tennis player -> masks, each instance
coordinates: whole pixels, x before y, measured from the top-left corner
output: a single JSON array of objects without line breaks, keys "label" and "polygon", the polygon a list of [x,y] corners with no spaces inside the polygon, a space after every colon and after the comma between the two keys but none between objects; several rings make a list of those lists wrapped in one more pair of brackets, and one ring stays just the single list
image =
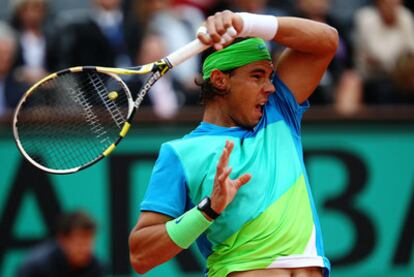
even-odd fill
[{"label": "tennis player", "polygon": [[[320,227],[304,165],[301,141],[301,117],[309,106],[307,99],[315,89],[336,51],[338,38],[336,30],[324,24],[299,18],[270,16],[224,11],[209,17],[205,23],[205,32],[201,31],[198,36],[203,43],[214,46],[215,51],[206,58],[203,64],[203,79],[201,83],[205,105],[203,120],[197,128],[183,138],[162,144],[149,186],[141,206],[141,215],[129,238],[131,264],[138,273],[143,273],[172,258],[195,241],[206,260],[206,276],[329,276],[330,264],[324,253]],[[273,64],[264,40],[272,40],[287,47],[277,64]],[[238,41],[224,32],[232,25],[240,37],[249,37]]]}]

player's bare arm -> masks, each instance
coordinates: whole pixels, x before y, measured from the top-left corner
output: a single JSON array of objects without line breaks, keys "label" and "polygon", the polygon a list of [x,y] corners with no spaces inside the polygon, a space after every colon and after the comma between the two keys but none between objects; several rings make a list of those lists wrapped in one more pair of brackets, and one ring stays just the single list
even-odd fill
[{"label": "player's bare arm", "polygon": [[313,92],[318,85],[324,73],[335,54],[338,44],[338,33],[335,29],[325,24],[305,19],[286,17],[282,17],[278,19],[279,23],[278,31],[274,39],[278,43],[288,47],[283,53],[276,66],[276,70],[280,78],[290,89],[294,95],[298,103],[303,103]]},{"label": "player's bare arm", "polygon": [[[175,244],[169,235],[166,228],[166,223],[173,218],[162,214],[151,212],[142,212],[140,217],[136,225],[131,232],[129,238],[130,260],[133,267],[138,273],[142,274],[158,265],[163,263],[169,260],[184,249]],[[251,174],[245,174],[234,180],[230,179],[231,168],[228,166],[229,158],[234,146],[234,142],[227,141],[218,162],[213,189],[211,196],[211,207],[216,213],[220,214],[234,198],[239,189],[250,180]],[[203,213],[206,218],[210,221],[213,219]]]},{"label": "player's bare arm", "polygon": [[132,230],[129,237],[130,261],[135,271],[140,274],[144,273],[156,266],[172,258],[184,249],[179,247],[171,240],[166,231],[165,224],[168,221],[173,219],[165,215],[153,212],[142,212],[136,225]]},{"label": "player's bare arm", "polygon": [[[276,66],[276,70],[280,78],[290,89],[294,95],[297,102],[302,103],[311,95],[319,83],[324,73],[335,54],[338,44],[338,34],[336,30],[328,25],[310,20],[292,17],[282,17],[274,18],[274,30],[259,29],[246,31],[246,20],[240,14],[229,11],[223,11],[209,17],[206,22],[207,33],[198,33],[198,37],[203,43],[212,45],[218,50],[232,42],[232,39],[227,41],[223,44],[221,40],[227,29],[232,27],[237,31],[238,35],[258,36],[268,40],[272,40],[288,48],[282,54]],[[276,32],[273,37],[272,31]],[[268,25],[272,23],[267,22]]]}]

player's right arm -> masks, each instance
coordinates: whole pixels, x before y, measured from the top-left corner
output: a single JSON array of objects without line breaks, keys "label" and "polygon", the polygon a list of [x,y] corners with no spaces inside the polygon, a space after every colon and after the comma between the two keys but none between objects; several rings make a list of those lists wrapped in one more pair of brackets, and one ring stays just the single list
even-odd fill
[{"label": "player's right arm", "polygon": [[165,223],[173,219],[165,215],[153,212],[142,212],[140,217],[136,225],[132,230],[129,237],[130,261],[135,271],[142,274],[156,266],[169,260],[183,250],[172,241],[167,232]]},{"label": "player's right arm", "polygon": [[[190,224],[186,223],[188,217],[191,220],[197,219],[196,211],[190,210],[177,220],[165,215],[159,213],[146,211],[142,213],[136,225],[131,232],[129,238],[130,260],[133,267],[138,273],[142,274],[155,267],[171,259],[185,248],[177,245],[177,242],[182,242],[182,239],[177,239],[177,234],[182,237],[193,237],[194,239],[185,243],[193,242],[200,234],[198,233],[194,234],[197,225],[204,224],[213,220],[203,212],[197,216],[205,223],[193,222],[196,224]],[[233,142],[227,141],[219,160],[217,166],[211,198],[211,207],[218,215],[222,212],[234,198],[239,189],[250,180],[251,174],[245,174],[233,180],[229,178],[231,171],[231,167],[228,167],[229,158],[234,146]],[[171,223],[173,230],[169,232],[167,228],[168,223]],[[188,228],[179,227],[180,224],[187,224]],[[172,239],[171,234],[175,234]]]}]

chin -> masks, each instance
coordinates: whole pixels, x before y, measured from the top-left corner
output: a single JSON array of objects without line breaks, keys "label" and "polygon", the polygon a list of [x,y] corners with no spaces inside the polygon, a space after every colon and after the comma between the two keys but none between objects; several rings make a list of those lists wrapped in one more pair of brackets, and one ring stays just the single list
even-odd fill
[{"label": "chin", "polygon": [[246,129],[251,129],[255,128],[257,124],[258,124],[260,120],[256,120],[258,121],[250,122],[245,122],[242,124],[240,124],[240,126]]}]

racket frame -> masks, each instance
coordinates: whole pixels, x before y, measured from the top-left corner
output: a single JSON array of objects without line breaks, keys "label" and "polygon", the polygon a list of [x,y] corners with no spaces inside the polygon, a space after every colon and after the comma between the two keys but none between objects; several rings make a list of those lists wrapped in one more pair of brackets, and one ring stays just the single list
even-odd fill
[{"label": "racket frame", "polygon": [[[166,58],[159,61],[141,66],[128,68],[118,68],[95,66],[80,66],[68,68],[51,74],[45,77],[33,85],[24,95],[20,100],[16,108],[13,118],[13,133],[16,145],[22,155],[32,164],[43,171],[54,174],[68,174],[77,172],[91,166],[110,154],[127,134],[131,126],[134,116],[145,96],[155,82],[159,80],[172,66]],[[128,102],[128,114],[119,134],[119,137],[101,154],[93,160],[83,165],[69,169],[55,169],[49,168],[37,162],[27,153],[22,144],[19,136],[18,127],[17,129],[19,111],[26,100],[37,88],[46,82],[63,75],[73,73],[82,72],[85,71],[96,71],[100,73],[108,75],[117,81],[119,85],[123,88],[126,94]],[[135,102],[132,98],[131,93],[128,87],[122,79],[117,75],[144,75],[152,72],[138,93]]]},{"label": "racket frame", "polygon": [[[154,84],[171,69],[208,48],[210,47],[202,43],[196,39],[164,58],[156,62],[140,66],[128,68],[121,68],[94,66],[80,66],[68,68],[49,75],[45,77],[33,85],[24,95],[19,102],[16,108],[13,119],[13,133],[17,147],[23,156],[32,164],[39,169],[48,173],[59,174],[68,174],[77,172],[91,166],[110,154],[127,134],[132,124],[134,116],[145,96]],[[85,71],[83,70],[92,70],[109,75],[117,80],[127,93],[128,103],[128,115],[122,127],[118,138],[101,154],[93,160],[83,165],[69,169],[52,169],[38,163],[26,152],[20,140],[17,126],[18,120],[17,120],[20,109],[28,97],[42,84],[61,75]],[[135,100],[132,99],[130,91],[126,84],[118,75],[143,75],[152,73],[140,89]]]}]

